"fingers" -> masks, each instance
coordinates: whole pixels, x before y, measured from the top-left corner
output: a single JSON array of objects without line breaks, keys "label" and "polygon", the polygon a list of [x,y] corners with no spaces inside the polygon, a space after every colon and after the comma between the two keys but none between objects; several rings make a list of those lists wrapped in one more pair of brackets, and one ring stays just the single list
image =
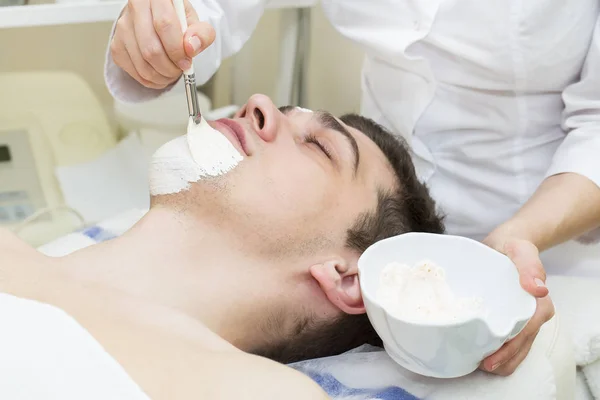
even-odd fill
[{"label": "fingers", "polygon": [[530,336],[523,344],[517,353],[511,358],[507,361],[496,368],[493,372],[493,374],[503,376],[508,376],[515,372],[516,370],[528,354],[534,341],[535,336]]},{"label": "fingers", "polygon": [[204,22],[200,22],[189,26],[184,37],[184,45],[186,54],[190,57],[193,57],[208,48],[215,40],[215,32],[213,28],[210,24]]},{"label": "fingers", "polygon": [[192,60],[185,53],[183,45],[183,31],[174,7],[171,1],[159,0],[150,0],[152,16],[153,26],[169,59],[182,70],[188,69],[192,64]]},{"label": "fingers", "polygon": [[163,88],[169,85],[174,79],[163,76],[149,63],[144,59],[134,32],[134,27],[132,19],[128,20],[129,25],[126,30],[131,33],[126,35],[123,38],[124,44],[130,59],[134,66],[136,73],[144,80],[153,84],[153,88]]},{"label": "fingers", "polygon": [[[554,317],[555,313],[555,308],[550,296],[545,297],[537,300],[536,315],[539,310],[539,319],[540,327],[545,323]],[[533,317],[536,317],[535,313]],[[534,319],[532,316],[532,322]],[[530,323],[531,325],[531,320]]]},{"label": "fingers", "polygon": [[137,71],[126,48],[124,40],[131,32],[129,32],[130,26],[128,23],[128,11],[126,9],[120,19],[118,20],[114,36],[110,45],[110,52],[114,62],[133,78],[141,84],[149,88],[161,89],[160,85],[158,85],[141,77]]},{"label": "fingers", "polygon": [[546,274],[539,256],[538,249],[530,242],[522,240],[514,240],[506,243],[504,251],[516,266],[519,272],[521,286],[529,293],[538,298],[547,296],[549,292],[545,284]]},{"label": "fingers", "polygon": [[184,42],[183,40],[186,55],[190,58],[192,58],[210,46],[215,41],[215,29],[208,23],[199,21],[199,19],[196,12],[188,0],[185,0],[184,3],[188,25],[188,28],[184,36]]},{"label": "fingers", "polygon": [[553,304],[549,296],[537,300],[536,312],[527,325],[517,336],[508,342],[500,349],[495,353],[485,359],[482,364],[482,369],[503,376],[510,375],[526,357],[542,325],[548,321],[553,317],[555,312]]},{"label": "fingers", "polygon": [[117,22],[115,32],[110,46],[110,50],[113,61],[133,78],[146,87],[156,89],[162,89],[177,80],[181,73],[169,60],[164,53],[162,46],[155,33],[150,21],[149,0],[130,0]]},{"label": "fingers", "polygon": [[527,342],[531,340],[534,332],[528,331],[527,326],[519,335],[503,345],[497,352],[487,358],[483,362],[483,368],[489,372],[497,373],[499,368],[511,360],[526,347]]},{"label": "fingers", "polygon": [[186,16],[186,18],[188,26],[200,22],[197,14],[195,10],[189,1],[190,0],[184,0],[184,8]]},{"label": "fingers", "polygon": [[[155,85],[155,84],[146,80],[139,75],[136,70],[127,52],[123,46],[123,51],[118,53],[117,55],[113,55],[114,62],[126,72],[134,79],[144,86],[150,88],[156,89],[160,89],[159,85]],[[113,40],[113,44],[111,44],[111,52],[114,45],[114,38]]]},{"label": "fingers", "polygon": [[111,54],[115,63],[143,85],[150,88],[161,89],[176,81],[181,75],[182,70],[186,70],[191,67],[193,57],[211,45],[215,39],[215,31],[208,23],[200,22],[195,10],[187,0],[184,3],[189,26],[184,38],[181,25],[171,0],[129,0],[128,5],[117,22],[117,26],[110,48]]},{"label": "fingers", "polygon": [[152,11],[147,5],[138,9],[133,14],[133,24],[135,36],[141,56],[152,69],[161,76],[166,78],[166,82],[169,83],[178,78],[181,74],[181,69],[171,61],[164,49],[160,39],[153,26]]}]

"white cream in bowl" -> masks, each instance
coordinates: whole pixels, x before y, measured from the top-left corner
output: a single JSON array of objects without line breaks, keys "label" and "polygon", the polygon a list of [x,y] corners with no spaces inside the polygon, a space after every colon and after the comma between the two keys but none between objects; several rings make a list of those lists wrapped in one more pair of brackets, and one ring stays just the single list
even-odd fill
[{"label": "white cream in bowl", "polygon": [[442,267],[426,259],[412,266],[395,262],[387,264],[381,272],[379,285],[377,293],[377,301],[388,313],[396,318],[416,323],[438,323],[457,322],[484,315],[486,311],[483,299],[478,296],[465,297],[456,295],[451,289],[446,279],[446,272]]}]

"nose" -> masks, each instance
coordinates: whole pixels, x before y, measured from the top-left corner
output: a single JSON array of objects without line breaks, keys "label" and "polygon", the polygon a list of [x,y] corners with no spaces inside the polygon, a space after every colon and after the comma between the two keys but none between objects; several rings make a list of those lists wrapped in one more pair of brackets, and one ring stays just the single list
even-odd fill
[{"label": "nose", "polygon": [[249,120],[252,127],[262,140],[267,142],[271,142],[275,140],[277,136],[278,127],[281,122],[282,115],[268,96],[259,94],[251,96],[242,112],[241,116]]}]

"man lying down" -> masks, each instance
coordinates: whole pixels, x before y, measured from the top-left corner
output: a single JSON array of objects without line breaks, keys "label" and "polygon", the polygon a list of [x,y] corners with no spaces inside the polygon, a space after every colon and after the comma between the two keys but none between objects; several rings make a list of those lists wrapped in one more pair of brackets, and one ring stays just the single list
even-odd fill
[{"label": "man lying down", "polygon": [[[338,354],[367,342],[379,345],[379,339],[369,323],[361,297],[357,273],[357,259],[365,248],[379,239],[411,231],[442,232],[443,224],[425,187],[418,182],[407,149],[390,134],[370,120],[351,114],[337,119],[326,113],[313,113],[290,107],[278,110],[266,96],[253,96],[235,120],[243,130],[245,158],[233,171],[221,177],[201,180],[177,194],[152,196],[150,211],[129,231],[120,237],[59,258],[47,258],[5,231],[0,234],[0,316],[4,325],[0,333],[2,381],[0,397],[5,399],[7,387],[19,393],[29,390],[55,394],[54,398],[136,398],[171,399],[184,398],[221,399],[318,399],[327,396],[313,381],[294,370],[263,357],[285,362]],[[218,130],[229,129],[223,124],[213,125]]]}]

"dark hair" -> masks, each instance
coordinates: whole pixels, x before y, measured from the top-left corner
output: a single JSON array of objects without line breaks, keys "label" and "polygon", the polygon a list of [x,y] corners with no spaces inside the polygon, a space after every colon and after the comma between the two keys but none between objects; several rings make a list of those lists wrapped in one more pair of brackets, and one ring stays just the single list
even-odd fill
[{"label": "dark hair", "polygon": [[[347,246],[361,253],[374,243],[385,238],[409,232],[444,233],[443,219],[436,211],[435,204],[426,186],[418,180],[407,145],[404,140],[400,139],[372,120],[355,114],[348,114],[340,117],[344,123],[362,132],[378,146],[386,157],[397,180],[393,189],[380,189],[376,209],[360,215],[354,224],[347,232]],[[356,315],[344,314],[332,321],[324,322],[315,317],[297,321],[295,336],[276,344],[272,344],[260,354],[280,362],[287,363],[313,358],[337,355],[366,343],[377,346],[382,346],[381,340],[370,323],[366,314]]]}]

